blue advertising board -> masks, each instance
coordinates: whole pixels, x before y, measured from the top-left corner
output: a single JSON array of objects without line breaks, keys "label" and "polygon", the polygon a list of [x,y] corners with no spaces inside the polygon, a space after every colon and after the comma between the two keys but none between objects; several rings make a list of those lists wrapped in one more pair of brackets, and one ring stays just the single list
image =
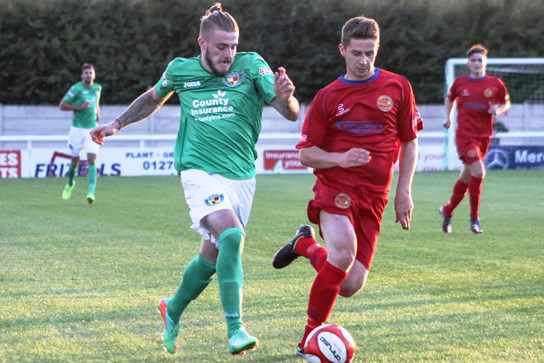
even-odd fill
[{"label": "blue advertising board", "polygon": [[486,156],[484,162],[487,169],[535,169],[544,170],[544,146],[491,146]]}]

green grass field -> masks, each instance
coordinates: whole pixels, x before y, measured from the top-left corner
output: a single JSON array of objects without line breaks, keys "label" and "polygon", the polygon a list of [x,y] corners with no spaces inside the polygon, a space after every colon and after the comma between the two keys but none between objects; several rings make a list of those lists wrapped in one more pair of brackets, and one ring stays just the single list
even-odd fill
[{"label": "green grass field", "polygon": [[[177,285],[182,269],[198,251],[198,235],[190,230],[188,213],[177,177],[100,178],[94,205],[86,205],[86,179],[79,178],[71,200],[63,202],[60,197],[65,179],[0,179],[0,362],[233,362],[226,345],[225,328],[215,282],[190,306],[183,317],[181,351],[172,357],[162,349],[160,339],[162,324],[155,307],[161,297],[171,295]],[[330,321],[346,326],[359,345],[355,362],[544,362],[544,173],[539,171],[489,171],[484,187],[481,216],[484,235],[472,235],[468,223],[468,200],[464,200],[454,216],[452,235],[443,235],[437,209],[449,196],[457,172],[416,173],[413,191],[415,208],[410,232],[395,224],[392,199],[387,208],[377,254],[366,288],[355,297],[338,300]],[[306,260],[300,259],[285,270],[273,270],[270,260],[277,249],[289,240],[300,223],[306,223],[305,210],[313,182],[312,175],[259,175],[257,193],[246,237],[244,319],[250,332],[260,338],[261,346],[247,355],[246,362],[301,362],[293,354],[304,325],[308,291],[315,273]]]}]

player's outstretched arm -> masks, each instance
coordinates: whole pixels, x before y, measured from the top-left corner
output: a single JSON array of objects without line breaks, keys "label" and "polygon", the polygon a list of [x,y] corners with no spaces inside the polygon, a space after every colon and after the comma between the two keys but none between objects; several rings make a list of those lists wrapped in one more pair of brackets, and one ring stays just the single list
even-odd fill
[{"label": "player's outstretched arm", "polygon": [[128,108],[124,110],[122,114],[113,121],[104,125],[100,125],[90,131],[91,136],[94,142],[103,146],[105,137],[112,136],[122,128],[128,125],[142,120],[148,117],[158,110],[166,101],[171,95],[171,93],[164,97],[159,97],[154,88],[152,88],[138,97]]},{"label": "player's outstretched arm", "polygon": [[372,158],[368,150],[360,148],[352,148],[344,152],[328,152],[316,146],[312,146],[300,150],[300,162],[306,166],[318,169],[326,169],[334,167],[350,168],[367,164]]},{"label": "player's outstretched arm", "polygon": [[279,67],[278,71],[275,74],[275,78],[274,89],[276,96],[272,101],[271,104],[282,116],[291,121],[295,121],[299,118],[300,109],[298,100],[293,96],[295,89],[294,85],[287,75],[285,68]]},{"label": "player's outstretched arm", "polygon": [[86,101],[79,105],[72,104],[62,100],[59,105],[60,110],[65,111],[73,111],[82,110],[88,107],[91,104],[87,101]]}]

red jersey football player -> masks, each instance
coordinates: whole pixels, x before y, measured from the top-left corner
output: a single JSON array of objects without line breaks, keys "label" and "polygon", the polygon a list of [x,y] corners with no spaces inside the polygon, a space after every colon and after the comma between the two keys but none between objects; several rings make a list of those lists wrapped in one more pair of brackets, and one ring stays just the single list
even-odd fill
[{"label": "red jersey football player", "polygon": [[505,85],[501,79],[486,74],[487,54],[487,49],[480,44],[476,44],[467,51],[469,75],[456,78],[445,99],[446,117],[443,126],[448,129],[451,125],[450,115],[455,102],[457,106],[456,144],[459,157],[463,164],[459,178],[454,185],[452,194],[448,203],[440,208],[439,211],[443,218],[442,230],[446,233],[452,233],[451,220],[454,210],[462,200],[467,190],[469,194],[470,210],[470,228],[473,233],[482,233],[479,218],[479,208],[483,179],[485,175],[485,166],[483,161],[488,150],[493,130],[494,117],[507,111],[510,106],[509,94]]},{"label": "red jersey football player", "polygon": [[401,157],[395,197],[396,221],[407,231],[410,227],[412,208],[411,187],[418,154],[417,131],[423,127],[410,83],[404,77],[373,66],[379,47],[379,26],[374,20],[360,16],[349,20],[343,27],[339,50],[345,60],[346,73],[317,93],[305,117],[300,140],[296,146],[300,151],[300,162],[314,169],[316,180],[314,187],[314,199],[308,203],[308,219],[319,226],[326,248],[317,243],[313,228],[308,225],[301,226],[293,239],[276,253],[273,262],[274,268],[284,268],[299,256],[307,257],[317,273],[310,291],[307,312],[307,324],[296,352],[302,356],[305,340],[311,330],[327,321],[338,296],[350,297],[363,287],[367,278],[376,247],[384,209],[387,203],[396,159]]}]

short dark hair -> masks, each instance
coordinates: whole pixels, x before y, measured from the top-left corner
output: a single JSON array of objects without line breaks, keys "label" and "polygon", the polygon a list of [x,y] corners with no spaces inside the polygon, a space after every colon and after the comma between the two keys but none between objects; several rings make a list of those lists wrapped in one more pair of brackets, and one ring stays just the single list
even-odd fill
[{"label": "short dark hair", "polygon": [[89,63],[83,63],[82,67],[81,68],[82,73],[85,69],[93,69],[94,71],[94,65]]},{"label": "short dark hair", "polygon": [[476,44],[472,46],[471,46],[467,52],[466,54],[467,58],[470,58],[473,54],[478,53],[480,53],[487,57],[488,51],[486,47],[485,47],[481,44]]},{"label": "short dark hair", "polygon": [[223,8],[221,3],[215,3],[211,8],[207,10],[205,14],[201,17],[200,32],[200,36],[205,38],[205,35],[208,31],[216,28],[228,32],[234,32],[239,33],[238,25],[236,21],[228,12],[224,12]]},{"label": "short dark hair", "polygon": [[344,46],[348,46],[353,38],[356,39],[372,39],[376,40],[379,45],[380,38],[380,31],[379,26],[375,20],[373,19],[362,16],[358,16],[351,19],[346,22],[342,28],[341,42]]}]

